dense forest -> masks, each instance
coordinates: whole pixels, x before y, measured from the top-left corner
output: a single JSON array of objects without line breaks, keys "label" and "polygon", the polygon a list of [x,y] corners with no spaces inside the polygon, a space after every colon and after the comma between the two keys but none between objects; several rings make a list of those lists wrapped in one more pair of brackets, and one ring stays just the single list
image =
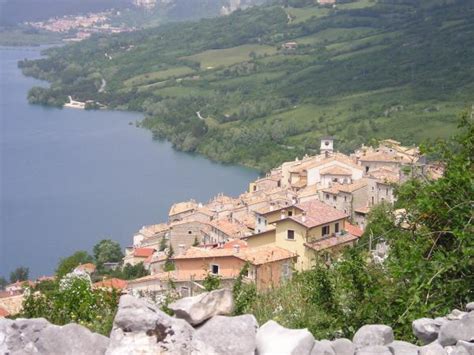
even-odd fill
[{"label": "dense forest", "polygon": [[[470,0],[368,0],[340,1],[336,7],[316,6],[312,0],[283,0],[269,5],[236,11],[228,16],[191,22],[176,23],[108,37],[96,36],[80,43],[48,50],[46,59],[19,63],[25,74],[51,81],[50,89],[33,88],[29,94],[29,102],[61,106],[69,94],[79,100],[95,100],[112,108],[140,111],[146,113],[142,125],[153,131],[155,137],[169,139],[177,149],[204,154],[213,159],[229,163],[238,163],[266,170],[283,161],[317,151],[319,136],[329,134],[336,137],[338,149],[347,151],[370,139],[392,137],[406,144],[418,143],[427,138],[447,136],[455,130],[456,113],[471,103],[474,90],[474,25],[471,21],[474,5]],[[99,92],[103,77],[108,84]]]}]

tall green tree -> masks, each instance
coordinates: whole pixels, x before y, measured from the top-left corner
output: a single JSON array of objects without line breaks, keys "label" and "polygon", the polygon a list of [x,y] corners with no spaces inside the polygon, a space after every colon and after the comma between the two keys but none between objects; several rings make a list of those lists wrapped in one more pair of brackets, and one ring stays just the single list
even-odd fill
[{"label": "tall green tree", "polygon": [[67,274],[71,272],[80,264],[89,263],[94,261],[92,256],[85,251],[78,251],[68,257],[61,259],[57,266],[56,273],[56,277],[60,278]]},{"label": "tall green tree", "polygon": [[28,280],[29,274],[29,268],[27,267],[20,266],[10,273],[10,282],[13,283],[19,281],[24,281]]},{"label": "tall green tree", "polygon": [[3,277],[0,277],[0,290],[3,290],[7,284],[7,280]]},{"label": "tall green tree", "polygon": [[116,242],[109,239],[102,240],[94,246],[93,251],[94,257],[99,269],[104,263],[109,262],[117,262],[121,261],[124,255],[123,255],[120,244]]}]

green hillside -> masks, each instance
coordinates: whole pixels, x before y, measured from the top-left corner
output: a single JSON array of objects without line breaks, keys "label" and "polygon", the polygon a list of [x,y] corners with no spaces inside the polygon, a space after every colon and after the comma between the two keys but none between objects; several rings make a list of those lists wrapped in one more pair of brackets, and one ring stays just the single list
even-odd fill
[{"label": "green hillside", "polygon": [[[285,0],[281,4],[236,11],[232,15],[193,23],[180,23],[109,37],[98,37],[76,44],[49,50],[47,59],[19,63],[26,74],[52,81],[51,89],[33,89],[29,95],[30,102],[61,105],[68,94],[80,100],[94,99],[115,108],[142,111],[147,114],[142,126],[152,130],[156,137],[169,139],[178,149],[197,152],[216,160],[268,169],[281,161],[316,152],[320,135],[335,135],[338,149],[347,151],[370,139],[392,137],[406,144],[417,143],[425,139],[447,136],[454,132],[458,113],[472,103],[474,90],[474,6],[470,0],[373,0],[345,1],[334,8],[315,5],[311,0]],[[284,49],[282,44],[296,41],[296,48]],[[105,91],[98,93],[103,77],[107,83]]]}]

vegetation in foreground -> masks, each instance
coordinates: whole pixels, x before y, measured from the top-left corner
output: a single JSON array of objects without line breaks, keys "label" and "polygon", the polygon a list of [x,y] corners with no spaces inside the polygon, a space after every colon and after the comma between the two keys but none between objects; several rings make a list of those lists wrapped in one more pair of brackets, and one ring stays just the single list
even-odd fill
[{"label": "vegetation in foreground", "polygon": [[[472,222],[472,210],[474,203],[474,123],[464,118],[461,122],[462,133],[454,140],[439,143],[425,150],[431,154],[436,155],[446,168],[444,177],[434,181],[411,180],[399,188],[397,206],[406,209],[406,218],[402,221],[395,218],[392,208],[383,204],[371,213],[370,222],[363,237],[355,248],[347,249],[344,256],[329,266],[318,261],[312,270],[297,274],[288,284],[265,293],[255,293],[253,285],[240,285],[234,292],[238,313],[253,313],[261,324],[272,318],[290,328],[308,328],[318,340],[332,338],[336,335],[350,337],[364,324],[387,324],[394,328],[397,339],[415,342],[410,323],[415,319],[430,316],[441,316],[456,308],[460,309],[474,298],[474,230]],[[373,244],[385,240],[390,247],[388,259],[382,264],[372,264],[368,250],[370,239]]]},{"label": "vegetation in foreground", "polygon": [[[280,163],[317,150],[320,136],[329,134],[338,138],[338,149],[346,152],[373,138],[394,138],[408,145],[430,137],[447,137],[455,131],[457,112],[471,103],[474,83],[472,34],[474,30],[472,3],[467,0],[444,1],[354,0],[339,4],[336,9],[315,5],[313,1],[291,0],[236,12],[229,16],[192,23],[169,24],[141,31],[107,37],[97,36],[81,43],[49,50],[47,59],[20,62],[20,66],[25,74],[48,80],[52,83],[51,88],[33,88],[28,95],[31,103],[62,106],[69,94],[81,101],[92,99],[113,108],[145,112],[143,126],[153,131],[155,138],[167,138],[180,150],[200,153],[218,161],[241,164],[266,170]],[[297,48],[281,48],[287,42],[297,42]],[[103,77],[107,83],[105,90],[99,92]]]}]

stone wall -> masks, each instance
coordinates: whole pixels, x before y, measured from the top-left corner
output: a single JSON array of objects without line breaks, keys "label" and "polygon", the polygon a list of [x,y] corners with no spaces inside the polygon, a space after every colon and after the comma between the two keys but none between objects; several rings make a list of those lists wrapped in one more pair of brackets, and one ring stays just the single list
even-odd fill
[{"label": "stone wall", "polygon": [[137,354],[242,355],[246,354],[269,355],[450,355],[474,355],[474,303],[467,304],[466,311],[454,310],[446,316],[434,319],[426,318],[413,321],[413,331],[421,344],[417,345],[394,339],[393,329],[386,325],[372,324],[361,327],[351,339],[316,340],[307,329],[288,329],[271,320],[259,327],[254,315],[229,316],[233,311],[233,302],[231,290],[222,289],[181,299],[169,305],[175,316],[169,316],[144,300],[125,295],[121,298],[110,339],[91,332],[80,326],[72,324],[61,327],[52,325],[43,319],[21,320],[0,320],[0,354],[101,354],[114,355]]}]

